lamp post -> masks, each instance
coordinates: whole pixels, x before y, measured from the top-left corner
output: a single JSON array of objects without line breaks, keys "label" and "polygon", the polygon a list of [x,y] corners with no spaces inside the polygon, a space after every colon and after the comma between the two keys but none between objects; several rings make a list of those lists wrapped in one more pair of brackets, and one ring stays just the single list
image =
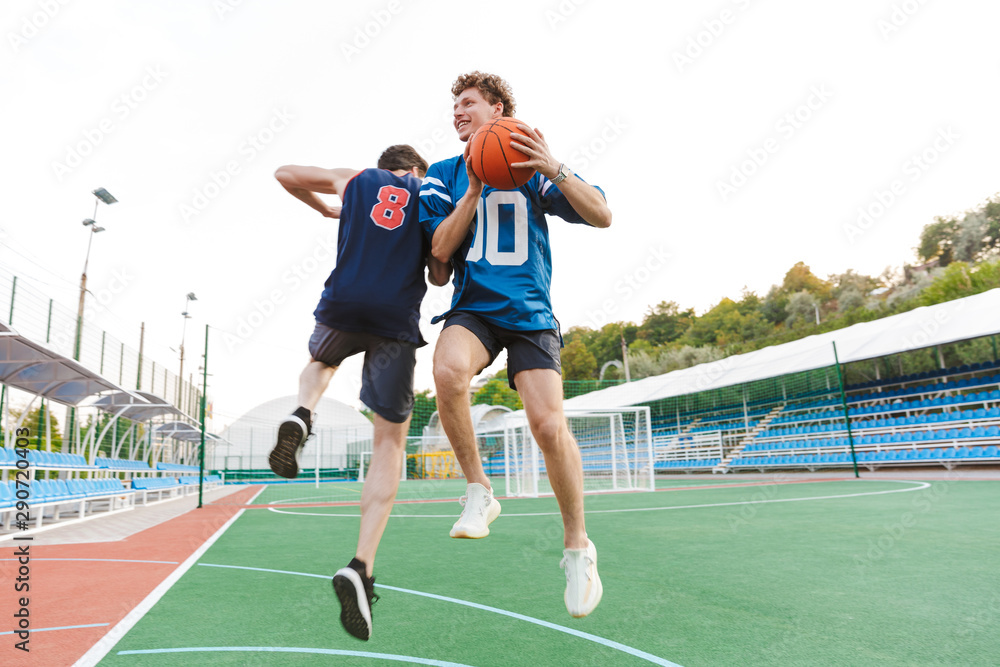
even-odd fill
[{"label": "lamp post", "polygon": [[83,271],[81,277],[80,293],[74,350],[74,360],[79,361],[80,357],[83,317],[85,302],[87,271],[91,247],[94,234],[105,231],[103,227],[98,226],[95,221],[99,201],[109,205],[118,202],[104,187],[92,191],[95,197],[95,207],[93,217],[83,220],[82,224],[88,228],[91,233],[88,240],[88,246]]},{"label": "lamp post", "polygon": [[[91,191],[95,198],[95,207],[93,217],[84,219],[82,224],[89,229],[88,247],[81,279],[78,312],[74,345],[74,360],[79,361],[80,357],[83,320],[85,302],[87,275],[88,262],[94,234],[106,231],[95,222],[99,201],[109,205],[117,203],[117,199],[110,194],[105,188],[101,187]],[[72,443],[75,435],[75,408],[70,408],[68,428],[69,442]]]},{"label": "lamp post", "polygon": [[179,354],[180,358],[179,375],[178,408],[184,409],[183,394],[183,380],[184,358],[184,344],[186,333],[186,321],[191,318],[188,309],[191,301],[197,301],[197,297],[192,291],[186,295],[185,310],[181,313],[184,319],[184,324],[182,330],[182,340],[180,345]]}]

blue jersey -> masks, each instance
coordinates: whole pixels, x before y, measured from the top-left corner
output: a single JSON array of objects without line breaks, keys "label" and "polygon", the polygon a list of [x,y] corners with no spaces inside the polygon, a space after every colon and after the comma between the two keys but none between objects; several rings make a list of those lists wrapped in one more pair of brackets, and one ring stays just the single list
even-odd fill
[{"label": "blue jersey", "polygon": [[[569,222],[586,224],[555,185],[536,172],[526,184],[514,190],[498,190],[485,185],[469,232],[453,256],[455,290],[450,310],[431,321],[435,323],[457,311],[472,313],[502,328],[525,331],[559,329],[550,305],[551,257],[545,213],[553,214]],[[425,232],[431,237],[443,219],[449,215],[468,188],[468,177],[462,155],[432,165],[423,181],[420,193],[420,216]]]},{"label": "blue jersey", "polygon": [[419,223],[418,212],[419,180],[411,175],[400,177],[381,169],[366,169],[351,179],[342,194],[343,205],[340,218],[336,266],[325,284],[325,288],[314,314],[318,321],[330,327],[346,331],[365,332],[421,345],[425,344],[419,330],[419,307],[426,290],[424,267],[429,247]]}]

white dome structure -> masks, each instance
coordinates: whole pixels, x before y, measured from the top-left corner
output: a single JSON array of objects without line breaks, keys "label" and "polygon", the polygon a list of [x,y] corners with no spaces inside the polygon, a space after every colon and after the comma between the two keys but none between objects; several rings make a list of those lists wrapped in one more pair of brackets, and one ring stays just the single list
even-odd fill
[{"label": "white dome structure", "polygon": [[[276,440],[278,427],[285,417],[292,413],[299,405],[297,396],[292,395],[274,399],[259,405],[247,412],[221,433],[223,443],[217,444],[211,452],[211,460],[206,460],[206,467],[215,470],[269,470],[267,457]],[[320,469],[343,468],[348,465],[348,457],[355,459],[359,451],[370,451],[373,437],[373,424],[358,410],[342,402],[329,398],[322,398],[317,406],[312,426],[313,436],[307,443],[301,458],[302,468],[314,468],[318,462]]]},{"label": "white dome structure", "polygon": [[[512,412],[507,406],[477,404],[471,406],[471,414],[474,431],[479,438],[498,437],[502,439],[504,431],[504,416]],[[436,410],[431,416],[423,432],[423,451],[433,451],[450,449],[450,445],[446,435],[440,423],[439,414]]]}]

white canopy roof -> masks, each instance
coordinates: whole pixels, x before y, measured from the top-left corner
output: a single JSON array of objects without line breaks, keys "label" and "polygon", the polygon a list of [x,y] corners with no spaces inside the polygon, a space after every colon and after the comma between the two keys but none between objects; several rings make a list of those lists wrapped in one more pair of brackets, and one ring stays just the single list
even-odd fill
[{"label": "white canopy roof", "polygon": [[[154,427],[153,432],[160,437],[169,438],[189,442],[198,442],[201,438],[201,432],[199,427],[180,421],[173,421]],[[220,440],[218,436],[211,434],[205,433],[206,440]]]},{"label": "white canopy roof", "polygon": [[93,402],[93,406],[112,414],[118,413],[128,419],[135,421],[147,421],[159,416],[169,415],[186,416],[183,412],[161,397],[147,392],[136,391],[128,392],[123,391],[102,396]]},{"label": "white canopy roof", "polygon": [[831,366],[835,364],[834,343],[841,364],[881,357],[897,353],[1000,333],[1000,289],[927,307],[779,345],[589,393],[564,401],[567,411],[628,406]]},{"label": "white canopy roof", "polygon": [[118,385],[89,370],[77,362],[52,351],[42,345],[20,335],[8,326],[0,324],[0,383],[42,396],[63,404],[75,406],[90,396],[110,391],[125,392]]}]

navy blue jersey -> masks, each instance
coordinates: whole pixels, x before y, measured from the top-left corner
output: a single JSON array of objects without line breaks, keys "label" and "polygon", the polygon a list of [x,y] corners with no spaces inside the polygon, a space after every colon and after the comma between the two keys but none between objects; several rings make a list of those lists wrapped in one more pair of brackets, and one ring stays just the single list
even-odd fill
[{"label": "navy blue jersey", "polygon": [[351,179],[342,194],[343,205],[340,217],[336,266],[325,284],[325,288],[314,314],[318,321],[330,327],[346,331],[365,332],[421,345],[425,344],[419,330],[419,307],[426,290],[424,267],[429,247],[419,223],[418,210],[419,179],[408,174],[402,177],[381,169],[366,169]]},{"label": "navy blue jersey", "polygon": [[[551,273],[551,257],[545,213],[553,214],[569,222],[587,224],[554,184],[537,172],[526,184],[514,190],[498,190],[486,185],[483,190],[470,231],[452,257],[455,290],[450,310],[431,321],[435,323],[455,311],[472,313],[500,327],[522,331],[558,329],[550,301]],[[428,171],[420,191],[420,220],[430,238],[441,221],[451,213],[468,188],[468,177],[462,155],[433,164]]]}]

